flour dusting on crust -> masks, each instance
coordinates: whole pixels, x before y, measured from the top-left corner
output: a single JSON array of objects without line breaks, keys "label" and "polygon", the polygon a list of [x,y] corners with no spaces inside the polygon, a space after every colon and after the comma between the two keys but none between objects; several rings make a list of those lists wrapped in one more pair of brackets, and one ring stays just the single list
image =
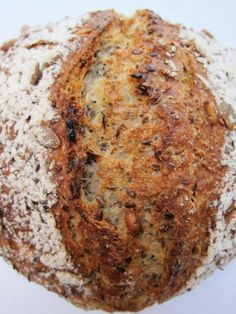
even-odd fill
[{"label": "flour dusting on crust", "polygon": [[[196,251],[195,238],[203,247],[208,239],[208,219],[200,220],[192,209],[189,218],[192,223],[183,225],[184,214],[192,204],[184,193],[179,199],[174,189],[173,198],[165,209],[168,198],[172,198],[173,179],[157,192],[160,179],[160,152],[153,140],[145,140],[148,133],[160,132],[165,150],[172,140],[177,142],[177,148],[192,153],[193,147],[207,147],[200,142],[190,143],[192,135],[196,129],[199,137],[204,134],[201,121],[207,121],[206,130],[212,130],[204,108],[196,105],[200,118],[194,127],[181,131],[189,143],[178,142],[174,135],[178,135],[181,117],[168,109],[185,110],[182,94],[183,88],[199,83],[194,77],[194,72],[207,88],[203,88],[201,83],[195,86],[201,105],[214,95],[218,106],[219,113],[231,108],[227,123],[223,120],[217,126],[223,129],[214,139],[218,155],[210,160],[224,173],[220,164],[222,147],[222,163],[227,171],[216,194],[222,196],[212,202],[213,209],[217,207],[216,225],[211,232],[208,254],[181,292],[190,289],[214,270],[229,261],[236,253],[236,222],[235,207],[236,185],[236,134],[231,126],[235,123],[236,101],[236,50],[221,47],[210,35],[182,28],[180,40],[196,42],[196,51],[191,51],[199,64],[194,61],[189,84],[182,84],[181,74],[190,67],[182,62],[185,52],[178,37],[176,44],[158,38],[159,46],[155,47],[157,32],[174,40],[179,30],[179,25],[172,34],[160,19],[148,11],[139,15],[147,20],[146,29],[142,19],[143,36],[129,27],[127,31],[112,13],[98,19],[91,15],[92,26],[90,38],[89,23],[77,33],[82,19],[66,19],[58,23],[41,28],[24,28],[20,38],[5,44],[0,53],[0,254],[17,266],[21,272],[29,278],[68,298],[76,304],[101,306],[105,309],[117,310],[136,310],[154,302],[159,288],[163,295],[163,286],[167,285],[166,297],[174,296],[176,284],[184,284],[199,263],[193,264],[185,261],[186,244],[192,252]],[[117,159],[110,161],[117,173],[105,175],[110,171],[105,142],[99,134],[100,121],[108,135],[118,138],[122,130],[125,144],[128,134],[134,134],[132,146],[124,145]],[[95,206],[90,208],[90,200],[83,203],[78,195],[82,184],[73,178],[85,178],[83,168],[96,170],[86,172],[92,183],[103,178],[105,188],[100,190],[90,183],[83,186],[82,191],[94,192],[99,210],[106,201],[105,194],[109,185],[107,213],[105,208],[93,217]],[[92,150],[92,141],[84,141],[78,154],[68,155],[63,136],[67,136],[68,146],[74,149],[77,144],[73,116],[78,115],[74,103],[82,105],[89,119],[86,128],[81,127],[85,114],[75,121],[81,132],[88,130],[92,140],[96,149]],[[138,172],[133,176],[135,183],[129,178],[124,186],[126,178],[123,174],[127,167],[123,164],[126,146],[128,152],[133,151],[135,162],[131,168]],[[116,88],[109,95],[107,103],[100,104],[101,94],[113,89],[117,81],[123,96],[117,99]],[[136,49],[130,50],[134,44],[130,39],[132,31],[140,40],[140,45],[146,43],[148,49],[139,48],[134,37]],[[157,121],[168,122],[171,133],[156,130]],[[79,78],[87,72],[83,88],[69,80],[74,77]],[[156,223],[161,233],[169,232],[157,241],[156,233],[148,232]],[[172,233],[172,226],[176,228],[170,259],[166,258]],[[103,110],[96,130],[96,123],[90,121],[96,114],[96,109]],[[161,104],[159,83],[164,87],[160,93],[169,97],[170,103]],[[141,181],[142,174],[138,169],[146,169],[146,157],[153,162]],[[165,277],[167,259],[172,267],[173,278]],[[55,90],[57,100],[50,101],[50,93],[55,82],[59,85]],[[182,114],[183,127],[194,120],[194,116],[188,117]],[[192,180],[182,180],[181,170],[177,181],[183,185],[190,185]],[[129,123],[136,128],[135,132],[124,135]],[[199,211],[210,220],[213,215],[205,212],[203,206],[199,206]],[[71,162],[74,170],[66,175],[67,160]],[[115,221],[117,205],[124,216]],[[172,85],[176,87],[176,101],[169,92]],[[171,212],[173,208],[180,208],[181,219]],[[117,121],[112,122],[115,111],[109,116],[114,101]],[[82,94],[81,100],[74,97],[74,89]],[[196,166],[192,177],[197,176],[199,162],[196,158]],[[178,167],[169,162],[167,173]],[[153,125],[139,128],[140,124],[153,121]],[[149,96],[153,104],[145,100],[139,103],[143,96]],[[196,74],[204,72],[202,65],[206,68],[207,78]],[[93,165],[93,159],[99,159],[99,168]],[[211,144],[213,138],[206,136],[206,144]],[[123,116],[118,111],[134,110]],[[114,190],[119,191],[120,202],[116,199]],[[193,231],[188,244],[185,235]],[[183,156],[173,162],[185,163]],[[160,67],[161,71],[156,72],[161,79],[158,83],[155,71]],[[56,176],[61,176],[61,185],[55,180]],[[64,206],[67,200],[69,204],[73,198],[73,206]],[[133,68],[138,69],[140,61],[140,72],[133,73]],[[57,129],[51,126],[55,121],[59,123]],[[212,181],[218,182],[217,176],[215,171]],[[144,215],[138,213],[138,207],[145,211]],[[136,142],[143,136],[143,140],[138,147]],[[161,106],[161,114],[153,110]],[[153,201],[156,194],[161,195],[160,199]],[[77,69],[77,60],[74,64],[73,55],[79,60]],[[186,98],[191,107],[190,94]],[[202,228],[191,228],[202,223]],[[121,224],[122,238],[118,237]],[[132,95],[130,86],[136,86]],[[67,90],[69,98],[62,97]],[[62,159],[51,158],[55,154]],[[156,206],[161,209],[157,216]],[[114,181],[118,187],[109,184]],[[114,70],[115,80],[111,80]],[[150,201],[145,199],[150,193]],[[102,29],[99,20],[104,22]],[[117,24],[120,29],[116,35]],[[124,233],[128,237],[123,241]],[[142,159],[139,152],[144,152]],[[163,49],[163,57],[159,52]],[[140,238],[133,242],[134,237]],[[196,183],[193,188],[195,194]]]},{"label": "flour dusting on crust", "polygon": [[[30,28],[23,32],[21,36],[7,52],[0,51],[0,59],[1,63],[0,74],[0,190],[1,197],[0,208],[4,206],[4,216],[0,215],[0,225],[5,227],[4,236],[13,241],[19,250],[18,259],[20,263],[26,261],[32,263],[37,260],[50,269],[65,270],[73,270],[73,264],[63,244],[61,234],[57,228],[55,219],[49,209],[56,204],[58,199],[56,183],[53,182],[50,172],[54,165],[48,163],[48,157],[59,144],[45,147],[34,134],[35,128],[40,128],[41,122],[46,123],[53,119],[58,119],[58,115],[49,98],[50,88],[60,72],[63,62],[70,52],[79,47],[79,39],[75,35],[75,30],[81,23],[81,18],[74,19],[67,18],[60,22],[41,28]],[[1,254],[10,259],[14,252],[9,248],[3,246],[0,250]],[[83,283],[80,279],[80,288]],[[57,276],[60,281],[62,276]]]},{"label": "flour dusting on crust", "polygon": [[[203,262],[202,266],[196,270],[184,289],[180,293],[192,288],[198,284],[203,279],[213,272],[216,267],[222,267],[231,259],[236,255],[236,213],[235,209],[236,193],[236,130],[229,130],[227,133],[225,144],[222,150],[222,163],[227,169],[226,174],[221,184],[220,191],[221,197],[211,205],[218,206],[215,229],[211,233],[211,238],[207,256]],[[224,109],[225,103],[230,109],[228,118],[231,123],[235,124],[236,101],[236,49],[229,48],[225,48],[205,32],[199,32],[183,27],[180,34],[184,41],[193,41],[197,48],[196,55],[198,62],[202,63],[207,70],[208,80],[202,78],[203,83],[209,88],[215,97],[218,105],[219,112]],[[228,222],[226,218],[230,209],[230,219]]]}]

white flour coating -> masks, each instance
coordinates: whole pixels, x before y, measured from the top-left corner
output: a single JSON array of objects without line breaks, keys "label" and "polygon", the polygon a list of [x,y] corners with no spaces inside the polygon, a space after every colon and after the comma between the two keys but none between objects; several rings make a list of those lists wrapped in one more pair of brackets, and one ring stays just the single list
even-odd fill
[{"label": "white flour coating", "polygon": [[2,58],[4,54],[4,52],[3,51],[0,51],[0,63]]},{"label": "white flour coating", "polygon": [[56,274],[56,276],[63,285],[68,286],[68,288],[73,287],[79,293],[84,293],[86,290],[86,295],[87,297],[90,293],[84,285],[85,282],[84,281],[80,275],[76,275],[68,272],[62,271],[57,271]]},{"label": "white flour coating", "polygon": [[164,62],[164,64],[168,65],[169,66],[168,70],[165,71],[165,73],[169,76],[173,78],[175,78],[177,75],[178,70],[176,65],[172,60],[168,59],[167,58]]},{"label": "white flour coating", "polygon": [[[48,153],[53,152],[53,148],[42,146],[31,131],[42,122],[57,118],[57,113],[53,108],[49,98],[50,89],[60,71],[63,60],[69,53],[79,47],[78,37],[73,34],[75,28],[81,24],[81,18],[77,19],[66,18],[66,19],[54,25],[50,25],[46,28],[32,28],[23,33],[13,46],[4,54],[0,51],[0,176],[0,208],[4,208],[3,224],[12,240],[18,244],[18,261],[32,262],[39,260],[50,269],[65,270],[69,271],[73,269],[71,260],[62,242],[62,237],[56,226],[56,222],[53,216],[49,211],[50,207],[57,203],[57,188],[50,175],[50,169],[54,166],[47,163]],[[9,248],[1,248],[0,253],[4,256],[10,258],[13,253]],[[37,46],[33,46],[38,42],[44,44]],[[81,279],[79,283],[81,288],[83,284]],[[12,130],[15,138],[12,138]],[[63,278],[59,274],[58,279]],[[13,209],[8,210],[8,206]]]},{"label": "white flour coating", "polygon": [[[180,293],[192,288],[214,271],[215,268],[224,266],[228,261],[236,255],[236,211],[233,212],[229,223],[227,224],[225,220],[225,214],[231,205],[233,209],[236,198],[236,131],[228,131],[225,144],[222,150],[222,164],[227,166],[227,171],[222,183],[220,191],[221,195],[220,200],[214,202],[213,206],[218,206],[216,221],[216,228],[211,234],[210,246],[208,250],[208,254],[204,261],[202,266],[196,270],[195,274],[191,278],[184,289]],[[215,97],[220,111],[224,102],[231,106],[234,112],[236,109],[236,50],[224,47],[218,43],[215,39],[208,36],[203,32],[197,32],[186,28],[182,28],[181,35],[185,40],[193,40],[197,47],[200,54],[196,53],[198,61],[202,63],[207,71],[208,77],[208,81],[202,78],[203,82],[212,92]],[[231,115],[231,121],[234,119]]]}]

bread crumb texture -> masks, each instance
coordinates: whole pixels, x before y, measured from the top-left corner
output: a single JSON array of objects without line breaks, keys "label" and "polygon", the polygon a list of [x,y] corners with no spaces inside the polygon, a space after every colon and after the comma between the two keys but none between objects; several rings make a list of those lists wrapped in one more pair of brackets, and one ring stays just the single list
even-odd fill
[{"label": "bread crumb texture", "polygon": [[236,90],[236,50],[221,47],[208,32],[197,32],[164,21],[151,11],[143,10],[128,19],[112,11],[98,11],[81,18],[69,18],[42,28],[23,28],[21,36],[4,44],[0,50],[0,254],[28,278],[63,296],[77,306],[85,308],[100,308],[107,311],[138,311],[156,302],[160,303],[193,287],[217,267],[221,267],[236,254],[235,176],[236,148],[235,122]]}]

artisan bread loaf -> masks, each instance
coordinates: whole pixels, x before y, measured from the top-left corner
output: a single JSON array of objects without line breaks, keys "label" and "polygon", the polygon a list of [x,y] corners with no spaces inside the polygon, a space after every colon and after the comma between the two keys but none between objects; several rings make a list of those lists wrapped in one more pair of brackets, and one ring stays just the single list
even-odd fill
[{"label": "artisan bread loaf", "polygon": [[236,82],[236,50],[223,48],[206,30],[200,33],[164,21],[151,11],[143,10],[128,19],[112,11],[99,11],[80,18],[71,18],[40,28],[24,28],[20,37],[3,45],[0,54],[0,254],[28,279],[40,284],[64,297],[77,306],[89,309],[99,308],[108,311],[138,311],[156,302],[160,303],[193,287],[217,267],[221,267],[236,254],[236,216],[235,211],[236,181],[236,136],[235,132]]}]

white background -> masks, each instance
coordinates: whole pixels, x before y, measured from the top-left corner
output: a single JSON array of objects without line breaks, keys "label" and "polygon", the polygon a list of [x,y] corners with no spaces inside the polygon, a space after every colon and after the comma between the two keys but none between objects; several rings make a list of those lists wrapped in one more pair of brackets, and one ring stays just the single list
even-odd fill
[{"label": "white background", "polygon": [[[56,21],[66,16],[78,16],[88,11],[109,8],[114,8],[121,13],[130,14],[139,8],[151,8],[163,17],[172,21],[181,23],[198,29],[207,28],[222,42],[230,46],[236,47],[236,0],[230,0],[135,0],[116,0],[87,0],[83,1],[77,0],[43,0],[39,1],[25,0],[0,0],[0,42],[17,36],[22,25],[28,24],[33,25]],[[228,265],[224,271],[217,270],[213,275],[193,291],[170,301],[162,305],[156,305],[141,312],[143,314],[220,314],[224,313],[231,314],[236,314],[236,260]],[[34,283],[30,283],[0,259],[0,314],[84,314],[84,311],[76,308],[59,297]],[[92,314],[103,313],[95,310]]]}]

